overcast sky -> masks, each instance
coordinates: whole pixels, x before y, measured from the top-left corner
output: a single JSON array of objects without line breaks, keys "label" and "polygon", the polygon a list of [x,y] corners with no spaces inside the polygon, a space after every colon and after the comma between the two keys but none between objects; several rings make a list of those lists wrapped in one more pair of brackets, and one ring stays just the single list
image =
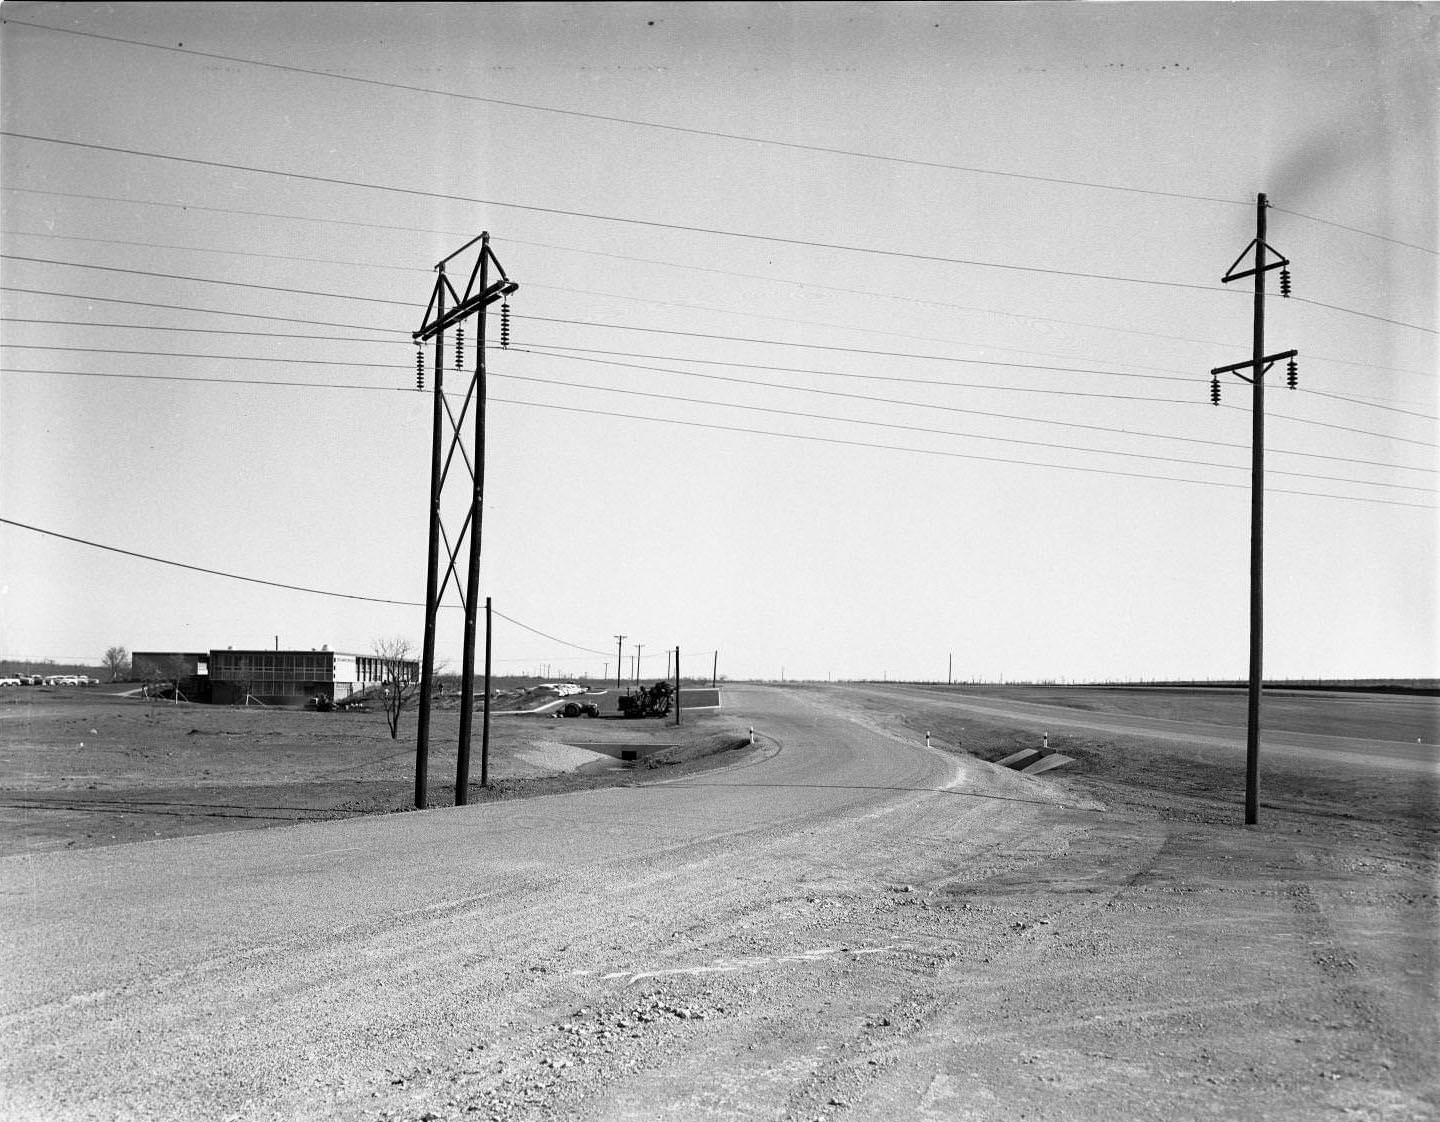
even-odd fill
[{"label": "overcast sky", "polygon": [[[3,372],[0,403],[0,656],[96,660],[105,648],[320,647],[366,652],[377,637],[422,635],[432,398],[414,390],[414,344],[438,261],[484,230],[513,280],[511,349],[492,349],[482,592],[495,598],[497,668],[614,675],[617,633],[653,677],[678,643],[688,672],[766,677],[925,677],[965,679],[1244,678],[1247,668],[1250,388],[1231,375],[1213,408],[1209,369],[1251,357],[1252,282],[1219,283],[1255,235],[1257,192],[1269,195],[1267,244],[1291,260],[1294,298],[1268,300],[1266,351],[1300,351],[1299,389],[1276,367],[1267,378],[1267,673],[1272,676],[1436,676],[1436,18],[1434,4],[63,4],[11,2],[3,22]],[[439,654],[459,667],[460,611],[445,610]],[[115,550],[328,593],[317,595],[185,570]]]}]

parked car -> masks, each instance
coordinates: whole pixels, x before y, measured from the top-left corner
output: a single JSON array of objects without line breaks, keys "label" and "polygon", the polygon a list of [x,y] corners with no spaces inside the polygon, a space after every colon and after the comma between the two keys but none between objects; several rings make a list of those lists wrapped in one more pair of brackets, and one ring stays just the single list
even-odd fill
[{"label": "parked car", "polygon": [[0,678],[0,686],[19,686],[25,683],[18,677],[6,676]]}]

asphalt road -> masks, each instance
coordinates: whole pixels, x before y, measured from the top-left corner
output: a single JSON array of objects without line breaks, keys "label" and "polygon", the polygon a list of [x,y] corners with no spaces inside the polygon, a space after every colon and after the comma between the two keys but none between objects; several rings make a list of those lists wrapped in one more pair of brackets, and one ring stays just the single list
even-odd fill
[{"label": "asphalt road", "polygon": [[[962,756],[930,750],[880,717],[831,710],[815,698],[766,688],[727,689],[726,706],[752,715],[766,751],[747,763],[682,782],[0,860],[5,986],[0,994],[0,1115],[9,1120],[1313,1117],[1312,1108],[1344,1110],[1429,1055],[1427,1030],[1375,979],[1319,892],[1293,893],[1320,849],[1281,865],[1268,842],[1257,877],[1225,898],[1241,911],[1184,922],[1172,885],[1188,874],[1170,829],[1149,816],[1119,813],[1063,785],[1025,778]],[[1365,953],[1424,971],[1428,936],[1413,942],[1412,893],[1365,912]],[[1203,1080],[1218,1058],[1249,1059],[1245,1114],[1233,1114],[1231,1088]],[[1290,1031],[1269,1075],[1257,1073],[1258,1042]],[[1410,1083],[1387,1092],[1400,1108],[1423,1105]],[[1344,975],[1309,976],[1350,954]]]}]

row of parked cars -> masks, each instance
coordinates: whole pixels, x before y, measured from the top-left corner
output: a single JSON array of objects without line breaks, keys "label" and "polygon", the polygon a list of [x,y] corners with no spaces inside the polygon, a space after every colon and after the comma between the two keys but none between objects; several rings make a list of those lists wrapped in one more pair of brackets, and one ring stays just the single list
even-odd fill
[{"label": "row of parked cars", "polygon": [[0,676],[0,687],[9,686],[81,686],[86,687],[97,686],[101,683],[99,679],[82,675],[65,674],[67,675],[15,675]]}]

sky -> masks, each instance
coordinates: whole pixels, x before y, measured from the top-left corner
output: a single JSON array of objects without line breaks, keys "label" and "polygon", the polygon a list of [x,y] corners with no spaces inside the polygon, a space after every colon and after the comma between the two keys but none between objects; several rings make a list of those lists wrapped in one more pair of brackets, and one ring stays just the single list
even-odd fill
[{"label": "sky", "polygon": [[[1436,594],[1437,10],[1433,3],[513,4],[10,3],[0,6],[0,657],[98,661],[104,649],[319,648],[366,653],[378,639],[423,637],[433,395],[415,390],[415,343],[441,261],[484,231],[515,292],[508,349],[497,346],[499,306],[490,307],[481,593],[494,601],[496,671],[614,677],[621,634],[624,675],[659,676],[678,645],[685,673],[741,678],[1027,680],[1244,679],[1249,651],[1252,388],[1228,373],[1213,407],[1210,370],[1252,357],[1253,280],[1220,281],[1251,247],[1263,192],[1269,250],[1290,260],[1291,299],[1267,273],[1265,352],[1299,351],[1296,390],[1278,363],[1265,378],[1265,673],[1274,678],[1440,676]],[[439,616],[437,657],[458,670],[464,617],[452,592]],[[469,490],[452,476],[443,497],[447,534],[459,531]],[[462,285],[474,251],[449,266]]]}]

